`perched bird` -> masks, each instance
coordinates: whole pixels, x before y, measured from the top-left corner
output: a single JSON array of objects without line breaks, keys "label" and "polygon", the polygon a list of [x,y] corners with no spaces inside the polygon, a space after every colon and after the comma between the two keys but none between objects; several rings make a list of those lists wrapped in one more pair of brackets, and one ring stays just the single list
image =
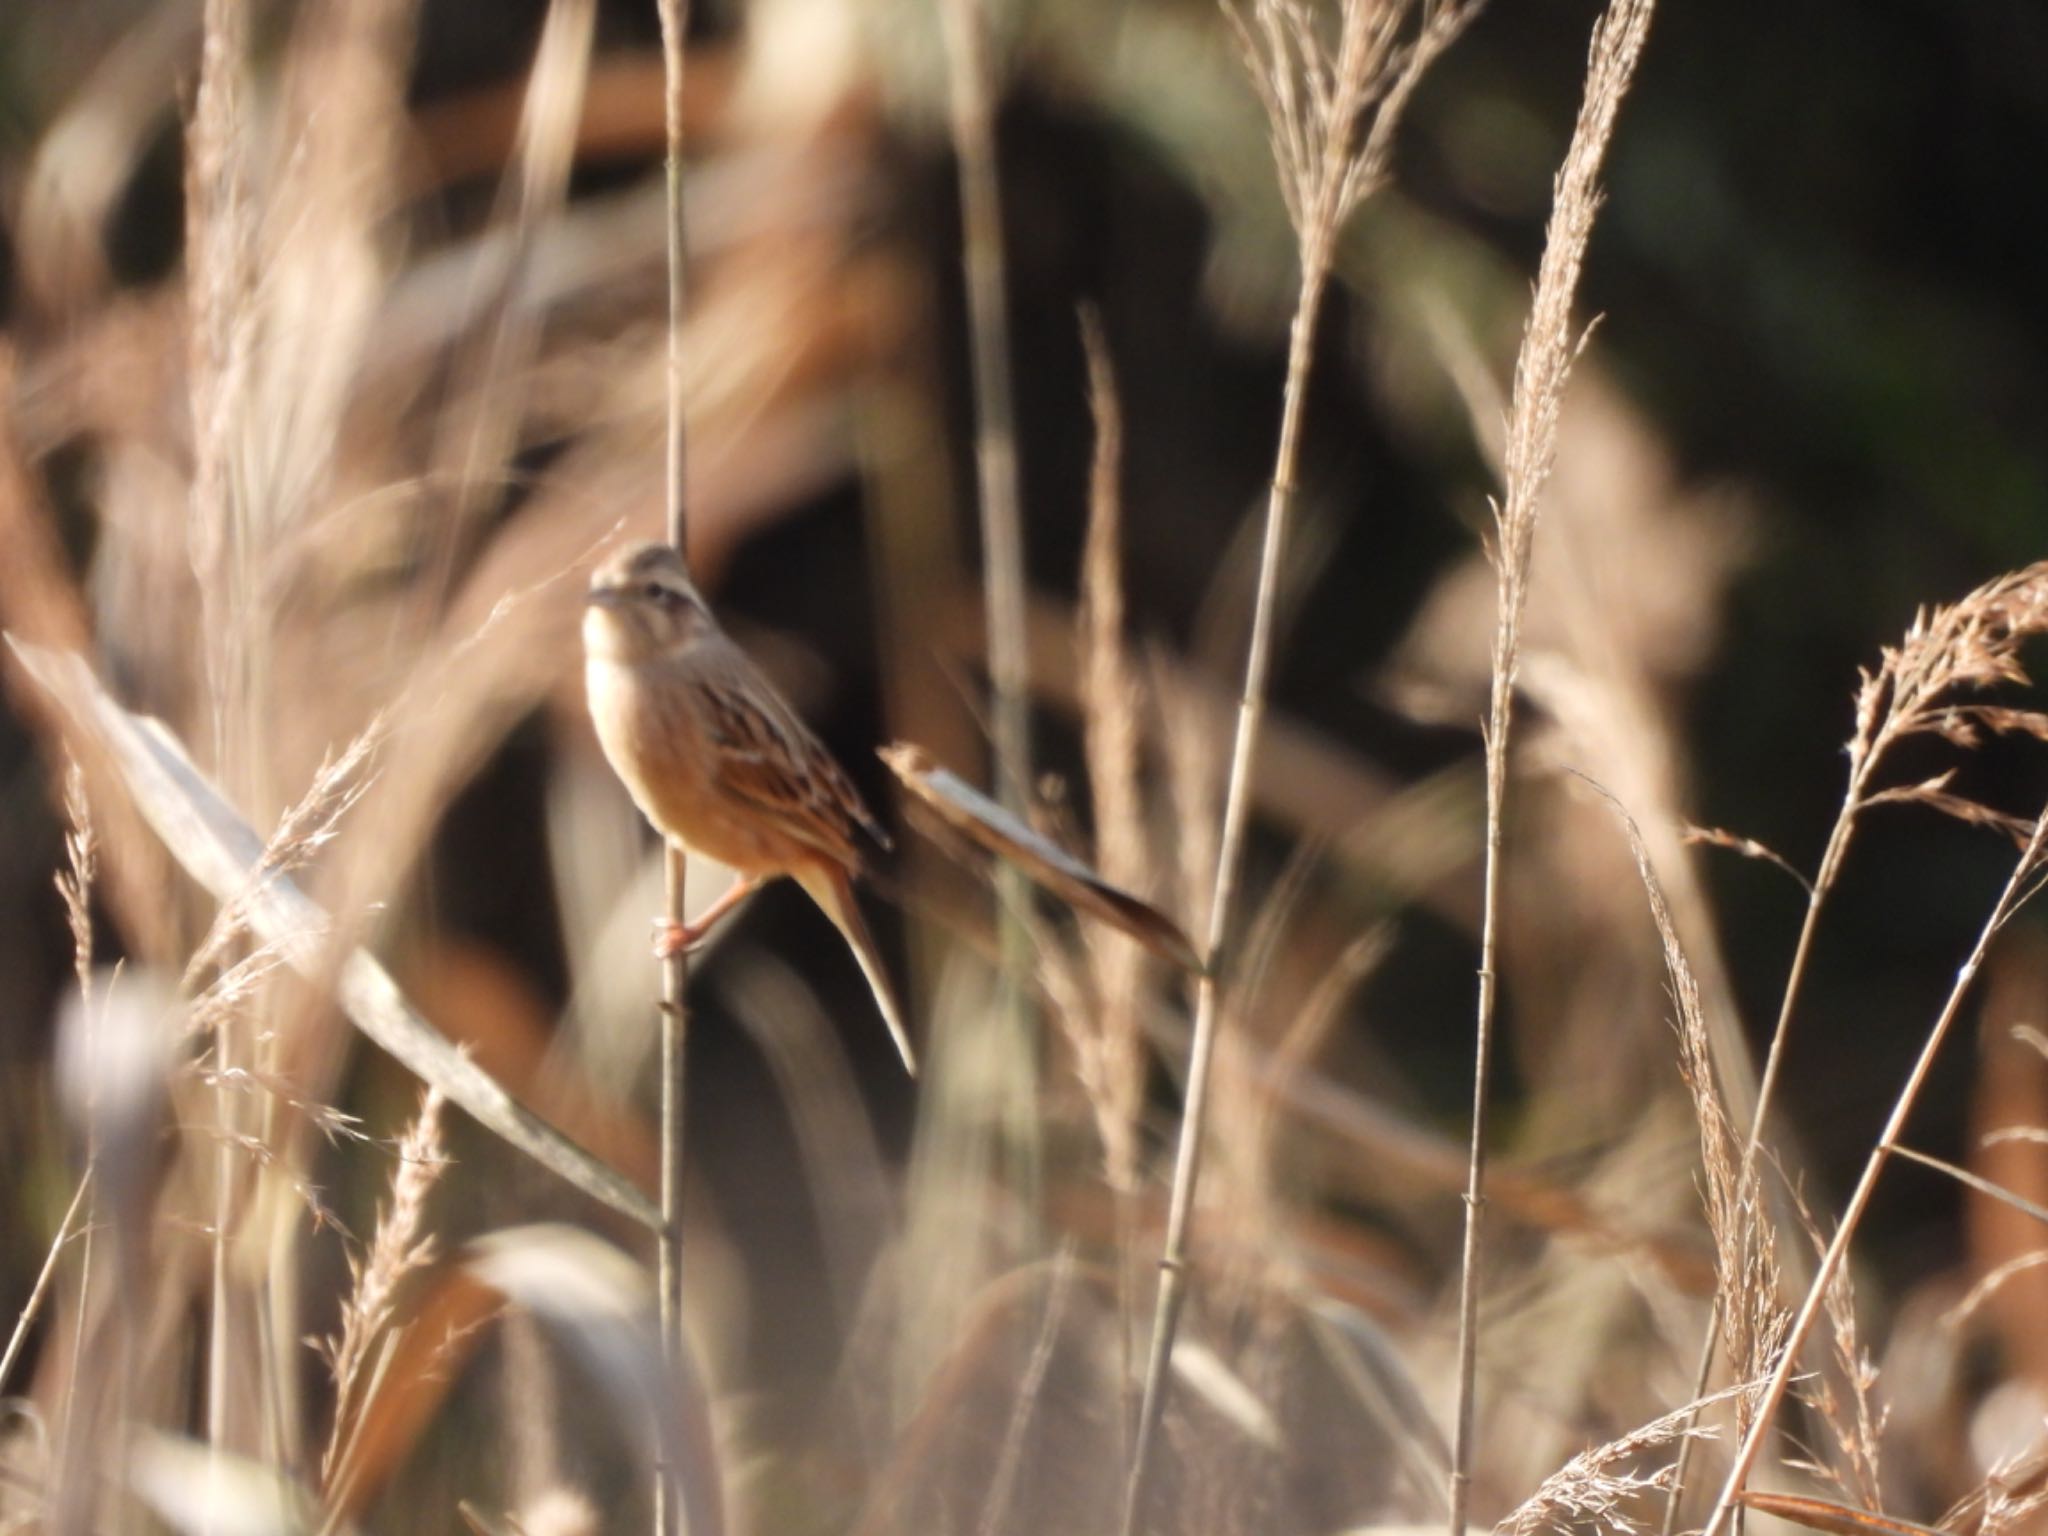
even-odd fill
[{"label": "perched bird", "polygon": [[657,923],[656,953],[665,957],[694,944],[719,917],[769,878],[793,877],[840,930],[862,969],[907,1068],[915,1072],[913,1051],[900,1010],[852,890],[862,862],[856,835],[861,830],[886,849],[889,840],[833,758],[740,647],[723,632],[670,544],[648,543],[623,548],[593,572],[583,623],[588,701],[602,749],[641,811],[664,836],[687,850],[732,868],[739,877],[732,888],[692,924]]}]

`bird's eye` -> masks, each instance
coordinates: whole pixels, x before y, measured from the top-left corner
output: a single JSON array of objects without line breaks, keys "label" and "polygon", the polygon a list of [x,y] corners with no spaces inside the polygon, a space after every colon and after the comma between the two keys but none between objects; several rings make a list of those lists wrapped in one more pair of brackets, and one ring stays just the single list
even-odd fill
[{"label": "bird's eye", "polygon": [[668,589],[659,583],[651,582],[644,586],[643,593],[648,599],[658,603],[665,603],[669,596]]}]

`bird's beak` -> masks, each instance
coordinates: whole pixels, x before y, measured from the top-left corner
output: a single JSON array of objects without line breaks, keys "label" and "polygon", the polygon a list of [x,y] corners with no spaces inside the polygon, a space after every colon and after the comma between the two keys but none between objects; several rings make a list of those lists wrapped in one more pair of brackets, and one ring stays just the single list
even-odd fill
[{"label": "bird's beak", "polygon": [[621,589],[610,587],[595,587],[588,592],[586,600],[587,605],[608,608],[616,608],[625,604],[626,594]]}]

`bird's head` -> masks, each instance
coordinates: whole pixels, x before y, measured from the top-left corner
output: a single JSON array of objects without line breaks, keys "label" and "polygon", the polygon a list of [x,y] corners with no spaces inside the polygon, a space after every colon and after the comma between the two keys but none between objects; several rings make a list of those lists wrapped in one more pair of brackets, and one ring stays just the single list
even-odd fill
[{"label": "bird's head", "polygon": [[593,571],[583,622],[585,650],[592,657],[631,665],[680,653],[714,625],[707,606],[690,580],[678,553],[667,543],[641,543],[620,550]]}]

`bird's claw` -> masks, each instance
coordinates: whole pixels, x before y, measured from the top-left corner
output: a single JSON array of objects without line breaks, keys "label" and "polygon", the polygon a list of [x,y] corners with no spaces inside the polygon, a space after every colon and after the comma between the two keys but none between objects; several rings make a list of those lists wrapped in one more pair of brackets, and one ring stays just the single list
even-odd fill
[{"label": "bird's claw", "polygon": [[705,937],[705,927],[695,924],[674,922],[664,918],[655,918],[652,924],[653,931],[652,950],[656,958],[665,961],[690,951]]}]

